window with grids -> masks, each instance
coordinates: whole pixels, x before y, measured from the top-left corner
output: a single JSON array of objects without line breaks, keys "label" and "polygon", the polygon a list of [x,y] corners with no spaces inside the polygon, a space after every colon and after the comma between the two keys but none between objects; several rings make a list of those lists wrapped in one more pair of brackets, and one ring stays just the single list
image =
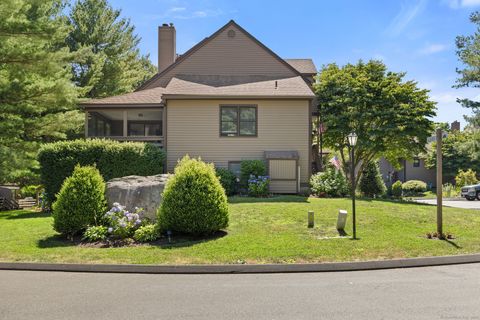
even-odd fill
[{"label": "window with grids", "polygon": [[220,132],[221,136],[233,137],[236,136],[257,136],[257,106],[220,106]]}]

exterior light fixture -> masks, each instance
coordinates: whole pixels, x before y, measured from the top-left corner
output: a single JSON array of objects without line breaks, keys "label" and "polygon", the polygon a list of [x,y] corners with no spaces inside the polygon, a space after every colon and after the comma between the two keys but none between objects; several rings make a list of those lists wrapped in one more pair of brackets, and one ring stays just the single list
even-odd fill
[{"label": "exterior light fixture", "polygon": [[357,142],[358,137],[354,131],[347,136],[349,147],[350,145],[351,153],[351,185],[352,207],[352,211],[353,233],[353,238],[355,241],[356,237],[356,224],[355,191],[355,168],[354,149]]}]

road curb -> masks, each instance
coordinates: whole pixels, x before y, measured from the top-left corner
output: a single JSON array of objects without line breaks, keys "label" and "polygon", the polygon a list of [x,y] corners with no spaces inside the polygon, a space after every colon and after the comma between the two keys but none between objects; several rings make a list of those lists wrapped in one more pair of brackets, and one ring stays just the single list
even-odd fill
[{"label": "road curb", "polygon": [[445,256],[387,260],[372,261],[306,264],[259,264],[253,265],[243,264],[211,265],[135,265],[127,264],[123,265],[101,264],[69,264],[0,262],[0,270],[45,271],[72,272],[115,273],[160,274],[240,274],[263,273],[294,273],[317,272],[334,272],[357,271],[422,267],[437,266],[459,264],[480,263],[480,254],[473,254],[471,255]]}]

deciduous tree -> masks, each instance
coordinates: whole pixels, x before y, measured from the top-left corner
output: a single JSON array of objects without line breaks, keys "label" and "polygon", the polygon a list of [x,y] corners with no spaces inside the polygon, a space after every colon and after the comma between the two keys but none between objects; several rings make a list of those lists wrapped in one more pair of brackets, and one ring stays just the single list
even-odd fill
[{"label": "deciduous tree", "polygon": [[328,148],[339,151],[345,174],[349,178],[349,165],[347,135],[354,130],[358,136],[358,142],[355,148],[356,154],[354,166],[359,170],[354,183],[356,185],[366,165],[384,155],[392,162],[398,162],[398,158],[411,158],[424,151],[427,140],[433,130],[433,122],[429,119],[435,115],[435,103],[429,100],[428,91],[418,88],[415,81],[404,81],[404,73],[390,72],[382,62],[373,60],[366,63],[361,61],[354,65],[350,64],[340,67],[335,64],[330,64],[323,67],[318,77],[319,82],[314,86],[326,130],[324,137],[325,144]]}]

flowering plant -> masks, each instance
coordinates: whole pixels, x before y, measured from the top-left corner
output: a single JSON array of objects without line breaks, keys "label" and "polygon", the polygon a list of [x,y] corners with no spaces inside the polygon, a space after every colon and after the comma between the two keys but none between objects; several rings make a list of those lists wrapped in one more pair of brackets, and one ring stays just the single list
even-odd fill
[{"label": "flowering plant", "polygon": [[144,215],[144,210],[136,207],[134,212],[129,211],[123,206],[118,203],[114,203],[113,206],[104,216],[107,223],[107,230],[110,235],[115,236],[121,238],[127,238],[133,236],[135,230],[144,224],[143,213]]},{"label": "flowering plant", "polygon": [[268,176],[259,176],[257,177],[253,175],[251,175],[248,181],[248,193],[250,196],[257,197],[264,197],[268,196],[269,188],[269,184],[270,180]]}]

